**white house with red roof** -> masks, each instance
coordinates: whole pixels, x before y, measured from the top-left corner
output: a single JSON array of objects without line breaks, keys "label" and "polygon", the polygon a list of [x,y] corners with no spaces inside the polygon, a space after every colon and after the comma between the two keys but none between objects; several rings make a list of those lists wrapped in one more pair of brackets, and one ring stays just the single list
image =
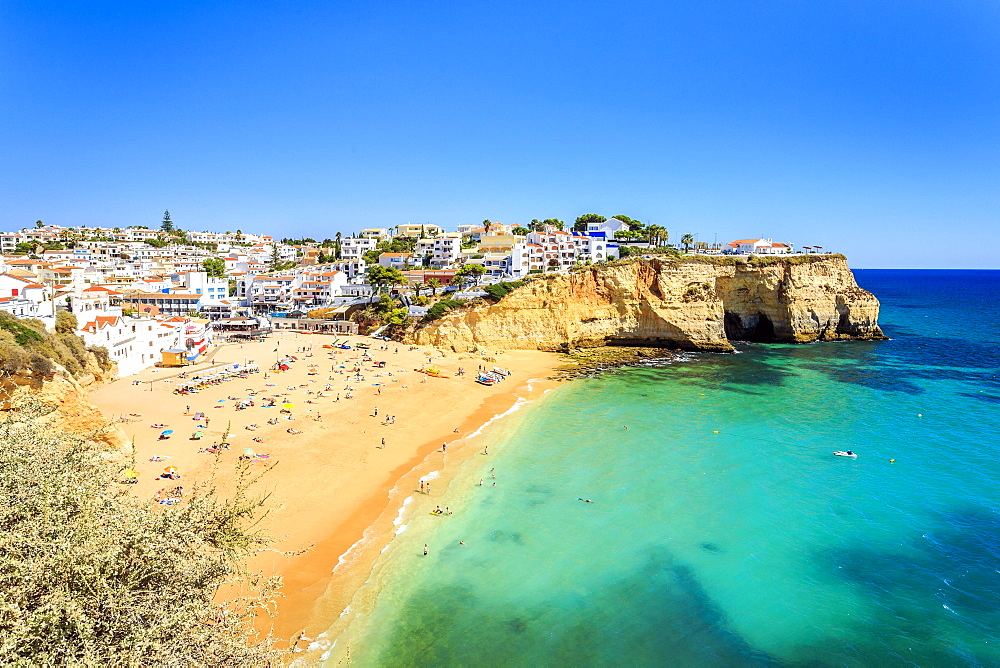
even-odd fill
[{"label": "white house with red roof", "polygon": [[783,254],[792,253],[794,248],[789,244],[773,242],[771,238],[758,238],[756,239],[746,239],[734,240],[726,245],[730,252],[741,254]]},{"label": "white house with red roof", "polygon": [[544,247],[540,244],[526,241],[515,244],[509,256],[507,273],[516,278],[521,278],[532,272],[540,272],[545,270],[545,258]]},{"label": "white house with red roof", "polygon": [[52,317],[54,313],[54,305],[51,298],[52,293],[51,289],[30,278],[13,275],[9,273],[2,273],[0,277],[0,309],[20,317]]},{"label": "white house with red roof", "polygon": [[184,318],[131,317],[109,314],[96,314],[90,319],[81,323],[78,332],[87,346],[101,346],[108,350],[110,359],[116,363],[119,377],[130,376],[162,360],[162,351],[184,347],[185,326],[189,321]]},{"label": "white house with red roof", "polygon": [[578,262],[578,250],[571,234],[557,229],[547,224],[542,230],[529,232],[527,236],[527,241],[541,246],[544,260],[544,267],[546,271],[566,271]]}]

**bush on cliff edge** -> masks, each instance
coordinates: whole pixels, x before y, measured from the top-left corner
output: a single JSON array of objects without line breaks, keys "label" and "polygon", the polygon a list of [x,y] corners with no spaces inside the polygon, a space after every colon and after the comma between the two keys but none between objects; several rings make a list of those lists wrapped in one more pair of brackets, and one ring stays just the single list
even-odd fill
[{"label": "bush on cliff edge", "polygon": [[38,379],[48,379],[56,369],[53,362],[62,366],[73,376],[80,376],[94,361],[105,371],[110,369],[111,361],[106,349],[87,349],[82,339],[75,334],[77,322],[75,316],[67,312],[57,312],[55,332],[48,331],[40,320],[19,318],[5,312],[0,312],[0,375],[12,375],[28,370]]},{"label": "bush on cliff edge", "polygon": [[[218,496],[213,485],[191,490],[179,505],[155,505],[151,499],[141,499],[115,480],[128,476],[79,436],[42,426],[44,409],[31,405],[6,415],[0,423],[0,660],[3,664],[60,665],[258,665],[273,661],[279,655],[265,643],[250,642],[252,617],[267,606],[276,581],[251,577],[242,565],[247,556],[270,542],[253,527],[259,519],[262,499],[249,496],[249,464],[239,470],[240,485],[230,499]],[[245,593],[239,599],[217,604],[216,593],[223,584]]]}]

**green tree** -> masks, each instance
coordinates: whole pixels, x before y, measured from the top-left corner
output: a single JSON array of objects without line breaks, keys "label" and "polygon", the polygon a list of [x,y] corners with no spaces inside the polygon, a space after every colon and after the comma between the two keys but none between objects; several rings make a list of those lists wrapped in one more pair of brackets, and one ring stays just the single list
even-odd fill
[{"label": "green tree", "polygon": [[203,261],[202,268],[207,272],[209,277],[218,278],[226,278],[226,268],[225,261],[221,258],[208,258]]},{"label": "green tree", "polygon": [[485,272],[485,269],[482,265],[476,264],[466,264],[455,273],[455,278],[463,282],[470,282],[477,283],[481,277]]},{"label": "green tree", "polygon": [[364,252],[362,257],[368,265],[375,265],[379,262],[379,257],[382,252],[381,250],[376,249]]},{"label": "green tree", "polygon": [[409,321],[409,314],[408,309],[400,307],[392,310],[383,316],[383,322],[390,325],[406,325]]},{"label": "green tree", "polygon": [[174,226],[171,220],[169,210],[165,210],[161,224],[160,229],[164,232],[169,233],[174,230]]},{"label": "green tree", "polygon": [[335,256],[336,260],[340,260],[342,257],[341,245],[342,243],[342,233],[337,231],[336,235],[335,248]]},{"label": "green tree", "polygon": [[272,243],[271,253],[269,258],[268,267],[269,271],[273,271],[277,270],[282,263],[280,257],[277,243]]},{"label": "green tree", "polygon": [[589,223],[602,223],[607,221],[606,217],[596,214],[584,214],[577,218],[573,226],[573,231],[583,232],[587,231],[587,227]]},{"label": "green tree", "polygon": [[405,280],[403,274],[397,269],[376,264],[369,267],[367,271],[367,276],[369,283],[375,287],[375,293],[379,293],[387,287],[391,285],[397,285]]},{"label": "green tree", "polygon": [[35,228],[41,228],[45,226],[45,224],[40,220],[36,220],[35,223]]},{"label": "green tree", "polygon": [[542,221],[542,225],[550,225],[554,227],[558,230],[564,230],[565,226],[565,222],[559,219],[551,218]]},{"label": "green tree", "polygon": [[436,290],[442,287],[442,282],[437,278],[431,278],[426,281],[426,286],[432,289],[432,295],[436,296]]},{"label": "green tree", "polygon": [[516,226],[512,229],[512,233],[516,235],[523,236],[527,235],[531,231],[523,226]]},{"label": "green tree", "polygon": [[694,239],[693,235],[689,234],[683,234],[680,240],[684,247],[686,253],[690,245],[694,243]]}]

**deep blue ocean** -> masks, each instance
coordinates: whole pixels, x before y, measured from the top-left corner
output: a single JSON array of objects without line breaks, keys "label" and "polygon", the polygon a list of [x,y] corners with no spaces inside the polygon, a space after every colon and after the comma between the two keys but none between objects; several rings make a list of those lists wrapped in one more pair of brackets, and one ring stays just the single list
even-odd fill
[{"label": "deep blue ocean", "polygon": [[[1000,345],[1000,271],[858,270],[857,281],[882,300],[880,323],[891,341],[795,345],[740,345],[737,355],[695,355],[668,364],[631,368],[565,383],[545,398],[492,425],[479,439],[491,454],[473,458],[436,502],[457,513],[441,519],[417,511],[376,567],[350,628],[329,654],[328,664],[342,662],[347,641],[356,665],[417,666],[665,665],[670,666],[800,665],[899,666],[1000,665]],[[860,454],[853,460],[831,454],[848,448]]]}]

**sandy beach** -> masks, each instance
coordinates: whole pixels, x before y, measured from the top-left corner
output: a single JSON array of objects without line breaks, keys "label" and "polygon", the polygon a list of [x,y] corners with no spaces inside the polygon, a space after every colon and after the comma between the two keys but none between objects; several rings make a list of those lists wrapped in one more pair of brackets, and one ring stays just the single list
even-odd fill
[{"label": "sandy beach", "polygon": [[[128,420],[120,425],[135,444],[139,480],[134,492],[153,499],[157,491],[191,486],[208,476],[216,457],[198,452],[220,441],[228,427],[230,448],[221,452],[223,476],[230,471],[247,447],[259,456],[253,467],[269,468],[262,487],[273,492],[264,528],[279,538],[275,550],[286,552],[309,551],[294,557],[276,551],[260,554],[250,567],[285,579],[277,615],[269,622],[276,638],[289,639],[304,629],[311,638],[331,625],[367,576],[378,553],[394,534],[392,521],[404,496],[433,509],[435,493],[445,489],[450,473],[464,459],[477,452],[475,439],[465,439],[520,400],[537,400],[555,381],[547,380],[562,362],[556,354],[528,351],[495,353],[495,362],[470,354],[459,355],[361,337],[347,337],[351,350],[323,348],[335,342],[332,336],[284,333],[261,342],[223,344],[212,349],[204,362],[179,369],[151,369],[96,389],[89,397],[109,420]],[[181,395],[173,391],[194,376],[214,373],[233,365],[257,364],[262,371],[207,387],[196,393]],[[474,382],[480,365],[510,369],[510,378],[490,388]],[[285,355],[297,356],[287,371],[275,372],[270,368]],[[419,478],[437,470],[430,493],[421,493]],[[168,467],[175,467],[181,479],[167,480],[158,477]],[[415,369],[436,366],[444,377],[429,377]],[[236,399],[254,404],[238,411]],[[371,346],[366,352],[355,347],[358,342]],[[164,440],[159,435],[168,429],[174,431]],[[201,440],[191,440],[197,430],[203,433]],[[193,419],[200,412],[208,419]]]}]

